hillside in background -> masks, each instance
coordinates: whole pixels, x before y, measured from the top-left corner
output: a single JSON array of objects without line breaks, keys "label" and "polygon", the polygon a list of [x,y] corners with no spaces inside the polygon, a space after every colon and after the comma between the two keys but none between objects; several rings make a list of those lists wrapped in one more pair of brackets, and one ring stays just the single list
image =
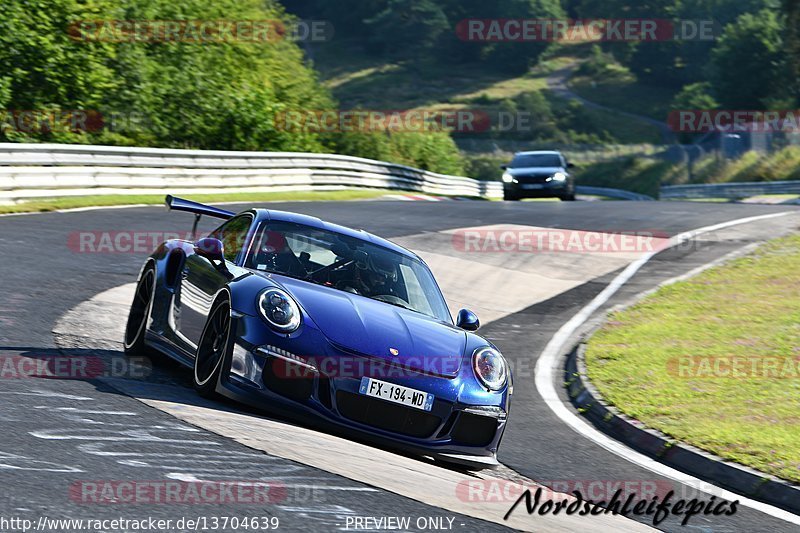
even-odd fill
[{"label": "hillside in background", "polygon": [[[306,48],[325,85],[345,109],[461,109],[486,111],[491,117],[499,113],[527,113],[533,122],[525,131],[495,131],[479,134],[453,133],[471,176],[497,180],[498,166],[515,150],[556,147],[566,151],[582,168],[582,181],[598,185],[615,184],[650,193],[661,183],[726,180],[726,169],[736,167],[736,179],[771,179],[794,176],[785,163],[794,160],[792,149],[776,157],[782,162],[773,166],[770,156],[747,156],[761,163],[745,165],[708,158],[694,162],[691,175],[684,159],[702,152],[692,147],[666,151],[669,157],[654,160],[651,154],[663,151],[662,144],[698,142],[703,134],[674,134],[665,124],[671,111],[679,109],[792,109],[797,103],[797,37],[787,21],[797,16],[797,2],[768,0],[669,0],[644,5],[628,0],[570,0],[558,3],[523,0],[511,0],[493,4],[439,0],[356,1],[344,12],[325,2],[312,0],[285,0],[286,8],[302,17],[330,19],[337,27],[337,39]],[[713,20],[713,39],[632,43],[542,42],[465,42],[458,30],[466,18],[516,18],[637,18],[687,20],[698,25]],[[763,171],[776,166],[785,169],[778,173]]]},{"label": "hillside in background", "polygon": [[[708,150],[693,146],[703,135],[674,134],[664,124],[670,111],[678,109],[792,109],[798,106],[800,67],[800,0],[662,0],[644,3],[627,0],[349,0],[346,6],[325,0],[92,0],[53,0],[46,2],[7,0],[0,5],[0,111],[0,141],[84,143],[214,149],[334,152],[397,162],[440,172],[497,180],[498,165],[519,149],[558,147],[584,168],[583,179],[596,184],[628,177],[621,186],[638,187],[645,171],[649,190],[654,179],[670,183],[702,179],[721,180],[729,162],[699,161]],[[713,21],[713,38],[625,42],[537,39],[521,42],[473,36],[470,20],[587,18]],[[288,128],[284,119],[293,113],[312,114],[344,109],[444,112],[470,111],[486,118],[491,127],[474,132],[444,129],[428,122],[415,130]],[[84,28],[102,21],[204,21],[273,21],[277,38],[262,42],[244,39],[221,42],[134,40]],[[793,175],[791,150],[776,163],[740,164],[736,178],[768,179]],[[335,31],[322,40],[298,40],[291,34],[300,19],[323,20]],[[70,127],[52,118],[77,113],[90,118],[90,126]],[[684,168],[688,156],[698,158],[696,173]]]}]

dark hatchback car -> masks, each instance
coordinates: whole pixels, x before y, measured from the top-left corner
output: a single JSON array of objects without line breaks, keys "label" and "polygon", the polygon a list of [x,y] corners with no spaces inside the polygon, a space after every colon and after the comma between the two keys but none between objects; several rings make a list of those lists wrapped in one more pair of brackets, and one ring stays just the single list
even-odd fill
[{"label": "dark hatchback car", "polygon": [[502,178],[504,190],[504,199],[512,201],[529,198],[557,197],[564,201],[575,201],[575,181],[567,170],[575,165],[569,164],[560,152],[552,151],[531,151],[517,153],[510,164],[502,167],[504,171]]}]

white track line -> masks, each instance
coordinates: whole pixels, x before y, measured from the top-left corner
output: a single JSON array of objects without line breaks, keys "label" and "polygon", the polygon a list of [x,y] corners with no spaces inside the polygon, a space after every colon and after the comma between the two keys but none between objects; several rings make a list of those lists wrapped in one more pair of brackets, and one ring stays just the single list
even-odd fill
[{"label": "white track line", "polygon": [[[554,384],[559,369],[558,364],[560,354],[572,335],[658,252],[652,252],[632,263],[621,273],[599,294],[559,329],[546,346],[535,367],[535,386],[545,402],[556,415],[573,430],[607,450],[637,465],[700,491],[728,500],[738,500],[745,506],[794,524],[800,526],[800,516],[768,504],[748,498],[716,486],[658,462],[628,447],[599,431],[566,407],[559,397]],[[743,218],[682,233],[671,238],[666,248],[673,247],[695,236],[743,224],[792,214],[792,211],[773,214]]]}]

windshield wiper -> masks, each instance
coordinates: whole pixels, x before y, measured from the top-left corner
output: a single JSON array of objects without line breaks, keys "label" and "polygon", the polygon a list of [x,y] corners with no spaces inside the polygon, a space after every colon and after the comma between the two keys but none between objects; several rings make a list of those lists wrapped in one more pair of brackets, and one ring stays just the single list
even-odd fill
[{"label": "windshield wiper", "polygon": [[397,302],[394,302],[378,298],[379,297],[374,297],[370,299],[372,299],[380,302],[385,303],[402,308],[408,310],[417,311],[411,307],[408,306]]}]

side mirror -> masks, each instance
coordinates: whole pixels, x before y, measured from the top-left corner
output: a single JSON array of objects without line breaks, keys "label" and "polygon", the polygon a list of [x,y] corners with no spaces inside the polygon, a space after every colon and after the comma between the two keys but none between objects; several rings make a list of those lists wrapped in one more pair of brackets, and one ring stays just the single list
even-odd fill
[{"label": "side mirror", "polygon": [[575,166],[575,164],[570,162],[568,163],[567,164],[567,168],[574,168]]},{"label": "side mirror", "polygon": [[502,165],[500,165],[500,167],[502,170],[506,170],[508,169],[508,165],[504,164]]},{"label": "side mirror", "polygon": [[462,309],[458,312],[456,325],[460,328],[467,331],[477,331],[480,327],[480,322],[476,314],[471,311],[467,309]]},{"label": "side mirror", "polygon": [[224,250],[224,246],[222,242],[215,238],[208,237],[197,241],[194,246],[194,250],[196,254],[207,259],[212,262],[216,268],[223,270],[227,270],[225,267]]}]

